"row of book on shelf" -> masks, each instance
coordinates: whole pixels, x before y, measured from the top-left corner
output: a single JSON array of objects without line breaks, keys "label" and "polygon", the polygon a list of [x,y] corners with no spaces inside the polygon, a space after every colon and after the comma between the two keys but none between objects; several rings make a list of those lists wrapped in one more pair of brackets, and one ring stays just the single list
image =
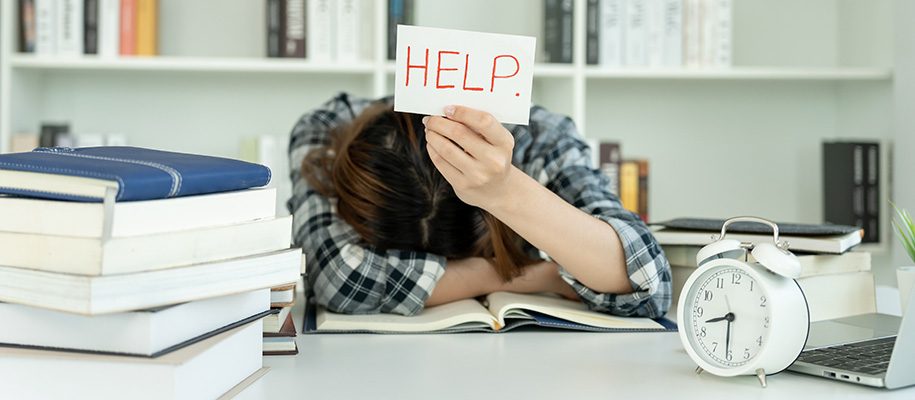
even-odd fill
[{"label": "row of book on shelf", "polygon": [[[610,67],[631,67],[704,68],[729,67],[732,63],[732,31],[733,7],[732,0],[588,0],[586,4],[586,64]],[[544,61],[554,63],[571,63],[573,59],[573,26],[574,0],[545,0],[544,5],[544,30],[543,35]]]},{"label": "row of book on shelf", "polygon": [[623,158],[620,143],[615,141],[602,141],[597,145],[598,165],[601,170],[609,179],[609,191],[620,198],[622,207],[637,214],[647,223],[649,219],[648,209],[649,195],[648,181],[649,177],[649,160],[645,158]]},{"label": "row of book on shelf", "polygon": [[33,53],[38,55],[79,56],[86,54],[103,57],[126,56],[153,56],[158,54],[158,35],[159,29],[158,0],[19,0],[18,6],[19,40],[19,51],[23,53]]},{"label": "row of book on shelf", "polygon": [[[0,398],[116,398],[128,393],[131,398],[212,398],[241,389],[264,374],[263,354],[296,354],[295,327],[289,311],[296,301],[296,285],[304,271],[304,254],[290,244],[292,218],[275,216],[275,188],[265,188],[271,173],[265,166],[231,159],[127,147],[92,147],[76,149],[54,148],[0,155],[0,246],[0,363],[5,379],[0,388]],[[53,375],[55,385],[41,384]]]}]

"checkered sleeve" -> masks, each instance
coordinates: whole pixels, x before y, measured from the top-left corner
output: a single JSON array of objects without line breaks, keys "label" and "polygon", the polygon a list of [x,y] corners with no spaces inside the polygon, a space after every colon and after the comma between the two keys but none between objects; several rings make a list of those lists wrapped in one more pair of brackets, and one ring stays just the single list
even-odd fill
[{"label": "checkered sleeve", "polygon": [[669,263],[653,235],[638,215],[623,208],[618,198],[609,191],[609,178],[591,165],[590,149],[580,136],[570,119],[534,106],[531,110],[531,124],[528,130],[532,138],[524,140],[524,135],[516,135],[516,146],[520,143],[526,150],[518,161],[526,172],[562,198],[582,211],[611,225],[619,237],[625,253],[626,266],[633,293],[622,295],[597,292],[584,285],[565,269],[560,268],[561,275],[576,291],[582,300],[590,309],[624,316],[661,317],[667,312],[672,302],[671,273]]},{"label": "checkered sleeve", "polygon": [[310,150],[328,144],[330,140],[330,131],[335,127],[349,122],[368,105],[369,101],[340,94],[320,108],[304,114],[292,130],[289,148],[293,194],[286,206],[293,215],[293,240],[306,254],[308,291],[316,303],[336,312],[354,314],[389,313],[413,315],[420,311],[436,283],[444,272],[445,258],[433,254],[391,250],[383,251],[366,244],[352,228],[336,215],[334,199],[326,198],[309,185],[301,176],[300,168],[304,158]]}]

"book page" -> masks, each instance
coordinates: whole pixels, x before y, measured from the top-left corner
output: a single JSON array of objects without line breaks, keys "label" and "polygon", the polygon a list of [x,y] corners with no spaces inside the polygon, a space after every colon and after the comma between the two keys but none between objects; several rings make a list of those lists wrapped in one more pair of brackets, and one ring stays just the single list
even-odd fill
[{"label": "book page", "polygon": [[523,294],[504,292],[496,292],[487,296],[490,309],[498,319],[498,323],[504,326],[506,314],[519,310],[527,310],[534,311],[577,323],[596,327],[622,329],[660,329],[664,327],[653,320],[646,318],[620,317],[588,310],[584,304],[580,302],[543,294]]},{"label": "book page", "polygon": [[433,331],[470,323],[491,328],[497,330],[495,317],[475,299],[466,299],[424,309],[415,316],[406,316],[390,314],[345,315],[326,311],[323,307],[319,307],[316,321],[318,330],[364,330],[402,332],[414,332]]}]

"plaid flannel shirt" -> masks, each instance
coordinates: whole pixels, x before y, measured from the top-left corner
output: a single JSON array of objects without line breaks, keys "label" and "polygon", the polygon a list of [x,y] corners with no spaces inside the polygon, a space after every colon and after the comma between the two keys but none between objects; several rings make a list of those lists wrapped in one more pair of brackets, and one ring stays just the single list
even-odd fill
[{"label": "plaid flannel shirt", "polygon": [[[445,258],[434,254],[399,250],[381,250],[365,244],[354,230],[335,214],[335,199],[328,199],[309,186],[300,174],[301,161],[309,151],[329,143],[331,130],[339,125],[348,123],[373,101],[340,93],[321,107],[304,114],[292,129],[289,151],[293,194],[287,205],[294,217],[293,230],[294,240],[307,254],[307,279],[309,295],[317,303],[332,311],[351,314],[390,313],[413,315],[420,311],[447,266]],[[548,111],[538,106],[531,106],[529,126],[506,125],[516,139],[512,163],[566,201],[588,214],[609,223],[616,231],[624,248],[627,271],[634,293],[621,295],[596,292],[582,284],[565,269],[560,268],[561,276],[572,286],[589,309],[624,316],[660,317],[669,309],[671,302],[671,274],[669,264],[656,240],[638,215],[623,209],[618,198],[609,192],[609,178],[591,166],[590,150],[577,132],[571,119]]]}]

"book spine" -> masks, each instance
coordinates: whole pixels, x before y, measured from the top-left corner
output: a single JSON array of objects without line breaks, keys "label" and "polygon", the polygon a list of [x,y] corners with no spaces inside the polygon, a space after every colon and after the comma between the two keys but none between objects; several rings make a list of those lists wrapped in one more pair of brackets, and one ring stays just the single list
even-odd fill
[{"label": "book spine", "polygon": [[827,223],[856,226],[865,229],[865,239],[867,235],[866,219],[865,156],[867,143],[839,142],[824,142],[823,147],[823,219]]},{"label": "book spine", "polygon": [[308,0],[306,3],[307,9],[306,38],[308,51],[307,56],[310,60],[325,61],[329,61],[334,59],[334,40],[333,35],[334,29],[333,25],[334,13],[334,6],[330,0]]},{"label": "book spine", "polygon": [[561,18],[560,23],[560,58],[559,62],[564,63],[572,63],[573,57],[573,34],[574,0],[562,0],[561,5],[560,14]]},{"label": "book spine", "polygon": [[85,0],[84,7],[84,54],[98,54],[98,35],[99,13],[99,0]]},{"label": "book spine", "polygon": [[865,234],[861,241],[864,243],[876,243],[880,242],[880,202],[879,198],[880,188],[879,180],[880,172],[879,167],[880,163],[879,156],[879,144],[875,143],[865,145],[864,185],[865,189],[865,211],[864,224]]},{"label": "book spine", "polygon": [[35,53],[41,55],[50,55],[55,53],[56,41],[56,36],[55,27],[56,29],[55,4],[56,0],[35,0],[35,24],[36,32]]},{"label": "book spine", "polygon": [[18,12],[19,22],[19,44],[18,51],[24,53],[35,53],[36,31],[36,17],[35,0],[19,0],[19,8]]},{"label": "book spine", "polygon": [[721,68],[731,67],[732,63],[732,0],[715,0],[714,46],[713,57],[713,66]]},{"label": "book spine", "polygon": [[600,5],[600,35],[599,42],[600,46],[599,55],[599,64],[608,67],[618,67],[622,65],[622,56],[624,33],[622,27],[622,20],[624,4],[623,0],[601,0]]},{"label": "book spine", "polygon": [[586,63],[589,65],[595,65],[599,63],[599,21],[600,13],[599,8],[600,0],[587,0],[586,21]]},{"label": "book spine", "polygon": [[120,9],[119,38],[119,54],[130,56],[136,55],[136,30],[137,14],[136,12],[137,0],[121,0]]},{"label": "book spine", "polygon": [[137,0],[136,7],[136,54],[140,56],[154,56],[158,54],[158,0]]},{"label": "book spine", "polygon": [[396,57],[396,43],[397,25],[406,23],[404,12],[404,9],[406,0],[388,0],[388,45],[387,52],[389,60],[394,60]]},{"label": "book spine", "polygon": [[638,213],[639,193],[639,170],[638,163],[633,160],[626,160],[622,162],[620,169],[620,200],[624,209]]},{"label": "book spine", "polygon": [[113,57],[119,55],[120,35],[120,0],[99,0],[98,33],[98,55],[101,57]]},{"label": "book spine", "polygon": [[643,67],[647,65],[648,61],[648,52],[646,21],[647,17],[646,0],[626,0],[624,24],[624,56],[623,61],[625,66],[634,67]]},{"label": "book spine", "polygon": [[558,14],[559,12],[559,0],[544,0],[543,41],[543,59],[545,63],[553,63],[558,62],[559,58],[558,52],[560,31]]},{"label": "book spine", "polygon": [[609,191],[616,196],[620,196],[620,167],[621,161],[620,144],[617,142],[601,142],[599,146],[599,166],[602,172],[610,178],[610,182]]},{"label": "book spine", "polygon": [[360,46],[361,32],[360,19],[361,21],[361,0],[336,0],[335,24],[336,56],[336,61],[353,62],[359,60],[361,52]]},{"label": "book spine", "polygon": [[266,5],[267,44],[267,56],[274,58],[283,57],[283,4],[283,0],[267,0]]},{"label": "book spine", "polygon": [[83,0],[58,0],[56,6],[57,6],[56,19],[57,45],[56,54],[60,56],[79,56],[83,54]]},{"label": "book spine", "polygon": [[662,40],[663,24],[663,0],[645,0],[645,7],[646,57],[646,64],[650,67],[658,67],[662,65],[664,48]]},{"label": "book spine", "polygon": [[696,68],[700,66],[699,55],[700,40],[699,31],[699,2],[702,0],[684,0],[683,41],[683,65],[688,68]]},{"label": "book spine", "polygon": [[360,16],[359,23],[361,27],[360,32],[360,57],[364,60],[374,60],[375,36],[374,29],[371,28],[376,25],[375,20],[375,7],[382,6],[373,0],[361,0]]},{"label": "book spine", "polygon": [[662,8],[662,42],[663,52],[661,64],[665,67],[671,67],[678,68],[683,66],[683,19],[684,15],[683,4],[683,0],[663,0]]},{"label": "book spine", "polygon": [[638,168],[638,213],[645,223],[649,223],[649,206],[648,208],[649,198],[648,180],[649,174],[649,160],[641,159],[637,160]]},{"label": "book spine", "polygon": [[717,6],[716,0],[700,0],[699,4],[700,10],[699,22],[700,28],[699,61],[699,65],[704,68],[713,67],[715,63]]},{"label": "book spine", "polygon": [[285,0],[284,14],[285,12],[284,25],[285,32],[284,36],[285,44],[283,52],[283,57],[294,58],[306,58],[306,5],[305,0]]}]

